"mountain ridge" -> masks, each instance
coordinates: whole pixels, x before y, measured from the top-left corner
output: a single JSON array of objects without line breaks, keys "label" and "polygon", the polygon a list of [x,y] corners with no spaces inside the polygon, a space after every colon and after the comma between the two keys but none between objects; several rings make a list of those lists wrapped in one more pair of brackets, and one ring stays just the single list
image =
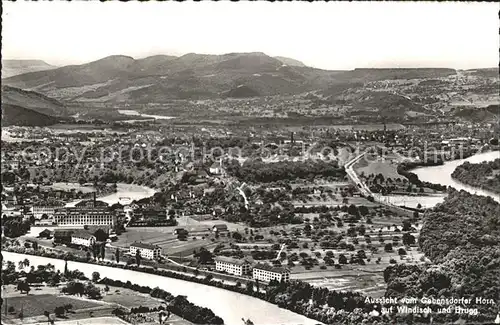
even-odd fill
[{"label": "mountain ridge", "polygon": [[[220,55],[189,53],[179,56],[157,55],[139,59],[123,55],[114,55],[84,64],[67,66],[45,71],[32,72],[3,79],[3,83],[17,88],[30,89],[59,100],[83,102],[141,103],[160,103],[174,99],[222,98],[228,94],[256,96],[290,95],[328,88],[335,84],[349,82],[361,82],[384,79],[413,78],[454,74],[454,69],[366,69],[344,70],[325,70],[306,66],[299,61],[294,65],[284,63],[277,57],[272,57],[260,52],[246,52],[244,53],[229,53]],[[244,86],[243,91],[236,88]]]},{"label": "mountain ridge", "polygon": [[2,59],[2,78],[5,78],[26,73],[31,72],[48,70],[53,69],[58,67],[49,64],[42,60],[28,60],[6,59]]}]

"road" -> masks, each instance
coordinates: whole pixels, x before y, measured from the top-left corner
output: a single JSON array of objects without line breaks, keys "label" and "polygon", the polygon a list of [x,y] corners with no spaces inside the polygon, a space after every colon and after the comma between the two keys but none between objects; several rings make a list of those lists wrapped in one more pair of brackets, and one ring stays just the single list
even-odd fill
[{"label": "road", "polygon": [[358,188],[362,195],[366,197],[370,196],[374,197],[373,193],[370,190],[366,185],[359,177],[356,173],[353,168],[354,164],[355,164],[364,157],[365,153],[362,153],[351,160],[344,165],[346,172],[349,177],[355,184]]},{"label": "road", "polygon": [[368,187],[359,177],[354,170],[353,166],[360,160],[364,157],[365,153],[365,152],[357,156],[348,162],[344,165],[346,172],[351,181],[355,183],[356,186],[359,190],[362,195],[366,198],[370,196],[374,198],[374,201],[383,205],[397,208],[404,209],[387,201],[387,200],[383,195],[377,194],[372,192]]}]

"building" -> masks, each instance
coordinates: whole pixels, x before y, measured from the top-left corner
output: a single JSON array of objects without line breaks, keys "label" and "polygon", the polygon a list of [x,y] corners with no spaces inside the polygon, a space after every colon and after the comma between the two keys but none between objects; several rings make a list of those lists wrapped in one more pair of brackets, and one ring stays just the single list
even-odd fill
[{"label": "building", "polygon": [[53,237],[54,236],[54,232],[48,229],[44,229],[46,230],[41,231],[38,236],[40,238],[44,238],[48,239]]},{"label": "building", "polygon": [[53,242],[55,243],[66,244],[71,243],[71,239],[72,235],[75,231],[74,229],[57,229],[54,231]]},{"label": "building", "polygon": [[167,226],[172,226],[177,224],[176,220],[172,217],[168,218],[166,208],[159,207],[155,206],[144,206],[133,211],[133,217],[130,226],[160,226],[158,225]]},{"label": "building", "polygon": [[43,218],[41,217],[45,215],[49,218],[51,218],[54,216],[55,212],[56,209],[60,209],[64,207],[63,205],[59,205],[55,206],[54,205],[46,206],[42,206],[36,205],[31,208],[34,218],[39,220]]},{"label": "building", "polygon": [[135,256],[138,250],[140,252],[139,253],[142,258],[151,259],[159,259],[162,253],[160,246],[144,243],[139,242],[135,242],[130,246],[129,250],[130,254]]},{"label": "building", "polygon": [[54,215],[54,222],[60,226],[74,226],[93,225],[104,226],[104,225],[115,226],[117,218],[115,213],[109,209],[107,203],[100,201],[85,200],[72,207],[56,209]]},{"label": "building", "polygon": [[6,204],[2,203],[1,214],[2,212],[2,218],[21,218],[22,216],[21,210],[13,205],[9,203]]},{"label": "building", "polygon": [[210,166],[209,170],[210,174],[215,175],[224,175],[224,171],[225,172],[222,166],[222,161],[218,163],[216,162],[215,162]]},{"label": "building", "polygon": [[268,282],[272,280],[275,280],[279,282],[284,282],[289,281],[290,277],[290,270],[286,268],[282,267],[276,267],[266,264],[262,264],[260,263],[253,267],[253,278],[260,281]]},{"label": "building", "polygon": [[245,260],[236,259],[228,257],[222,256],[215,257],[216,270],[240,276],[248,274],[250,271],[250,263]]},{"label": "building", "polygon": [[225,234],[229,232],[227,225],[223,224],[217,224],[212,227],[212,232],[220,234]]},{"label": "building", "polygon": [[96,242],[96,237],[87,231],[83,230],[76,230],[71,236],[71,244],[81,246],[89,247],[93,246]]}]

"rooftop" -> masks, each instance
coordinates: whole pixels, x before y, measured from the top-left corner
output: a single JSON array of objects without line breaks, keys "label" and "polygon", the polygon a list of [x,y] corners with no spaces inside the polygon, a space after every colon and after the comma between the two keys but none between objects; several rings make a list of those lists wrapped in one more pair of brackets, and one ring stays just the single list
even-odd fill
[{"label": "rooftop", "polygon": [[216,261],[218,261],[232,264],[239,265],[248,264],[248,261],[247,261],[243,259],[237,259],[229,257],[223,256],[217,256],[213,259]]},{"label": "rooftop", "polygon": [[290,270],[284,267],[277,267],[267,264],[259,263],[253,267],[255,268],[253,269],[259,269],[268,271],[281,274],[290,272]]},{"label": "rooftop", "polygon": [[92,237],[94,237],[89,231],[80,229],[78,230],[77,230],[70,236],[75,237],[81,238],[88,239]]},{"label": "rooftop", "polygon": [[134,247],[148,249],[152,250],[159,249],[160,247],[156,245],[150,244],[139,242],[134,242],[134,243],[130,245],[130,247]]}]

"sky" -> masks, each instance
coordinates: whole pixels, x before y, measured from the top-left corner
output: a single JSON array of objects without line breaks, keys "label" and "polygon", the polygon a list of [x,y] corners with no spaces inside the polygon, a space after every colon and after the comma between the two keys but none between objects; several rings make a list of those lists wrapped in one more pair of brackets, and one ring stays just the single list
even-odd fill
[{"label": "sky", "polygon": [[112,55],[120,54],[140,58],[158,54],[182,55],[188,53],[221,54],[235,52],[263,52],[271,56],[284,56],[293,58],[313,67],[334,70],[379,67],[444,67],[464,69],[498,66],[499,58],[498,14],[500,5],[496,3],[425,2],[421,3],[371,2],[284,2],[280,3],[262,2],[126,2],[22,2],[3,2],[2,27],[2,58],[7,59],[40,59],[55,65],[81,64]]}]

